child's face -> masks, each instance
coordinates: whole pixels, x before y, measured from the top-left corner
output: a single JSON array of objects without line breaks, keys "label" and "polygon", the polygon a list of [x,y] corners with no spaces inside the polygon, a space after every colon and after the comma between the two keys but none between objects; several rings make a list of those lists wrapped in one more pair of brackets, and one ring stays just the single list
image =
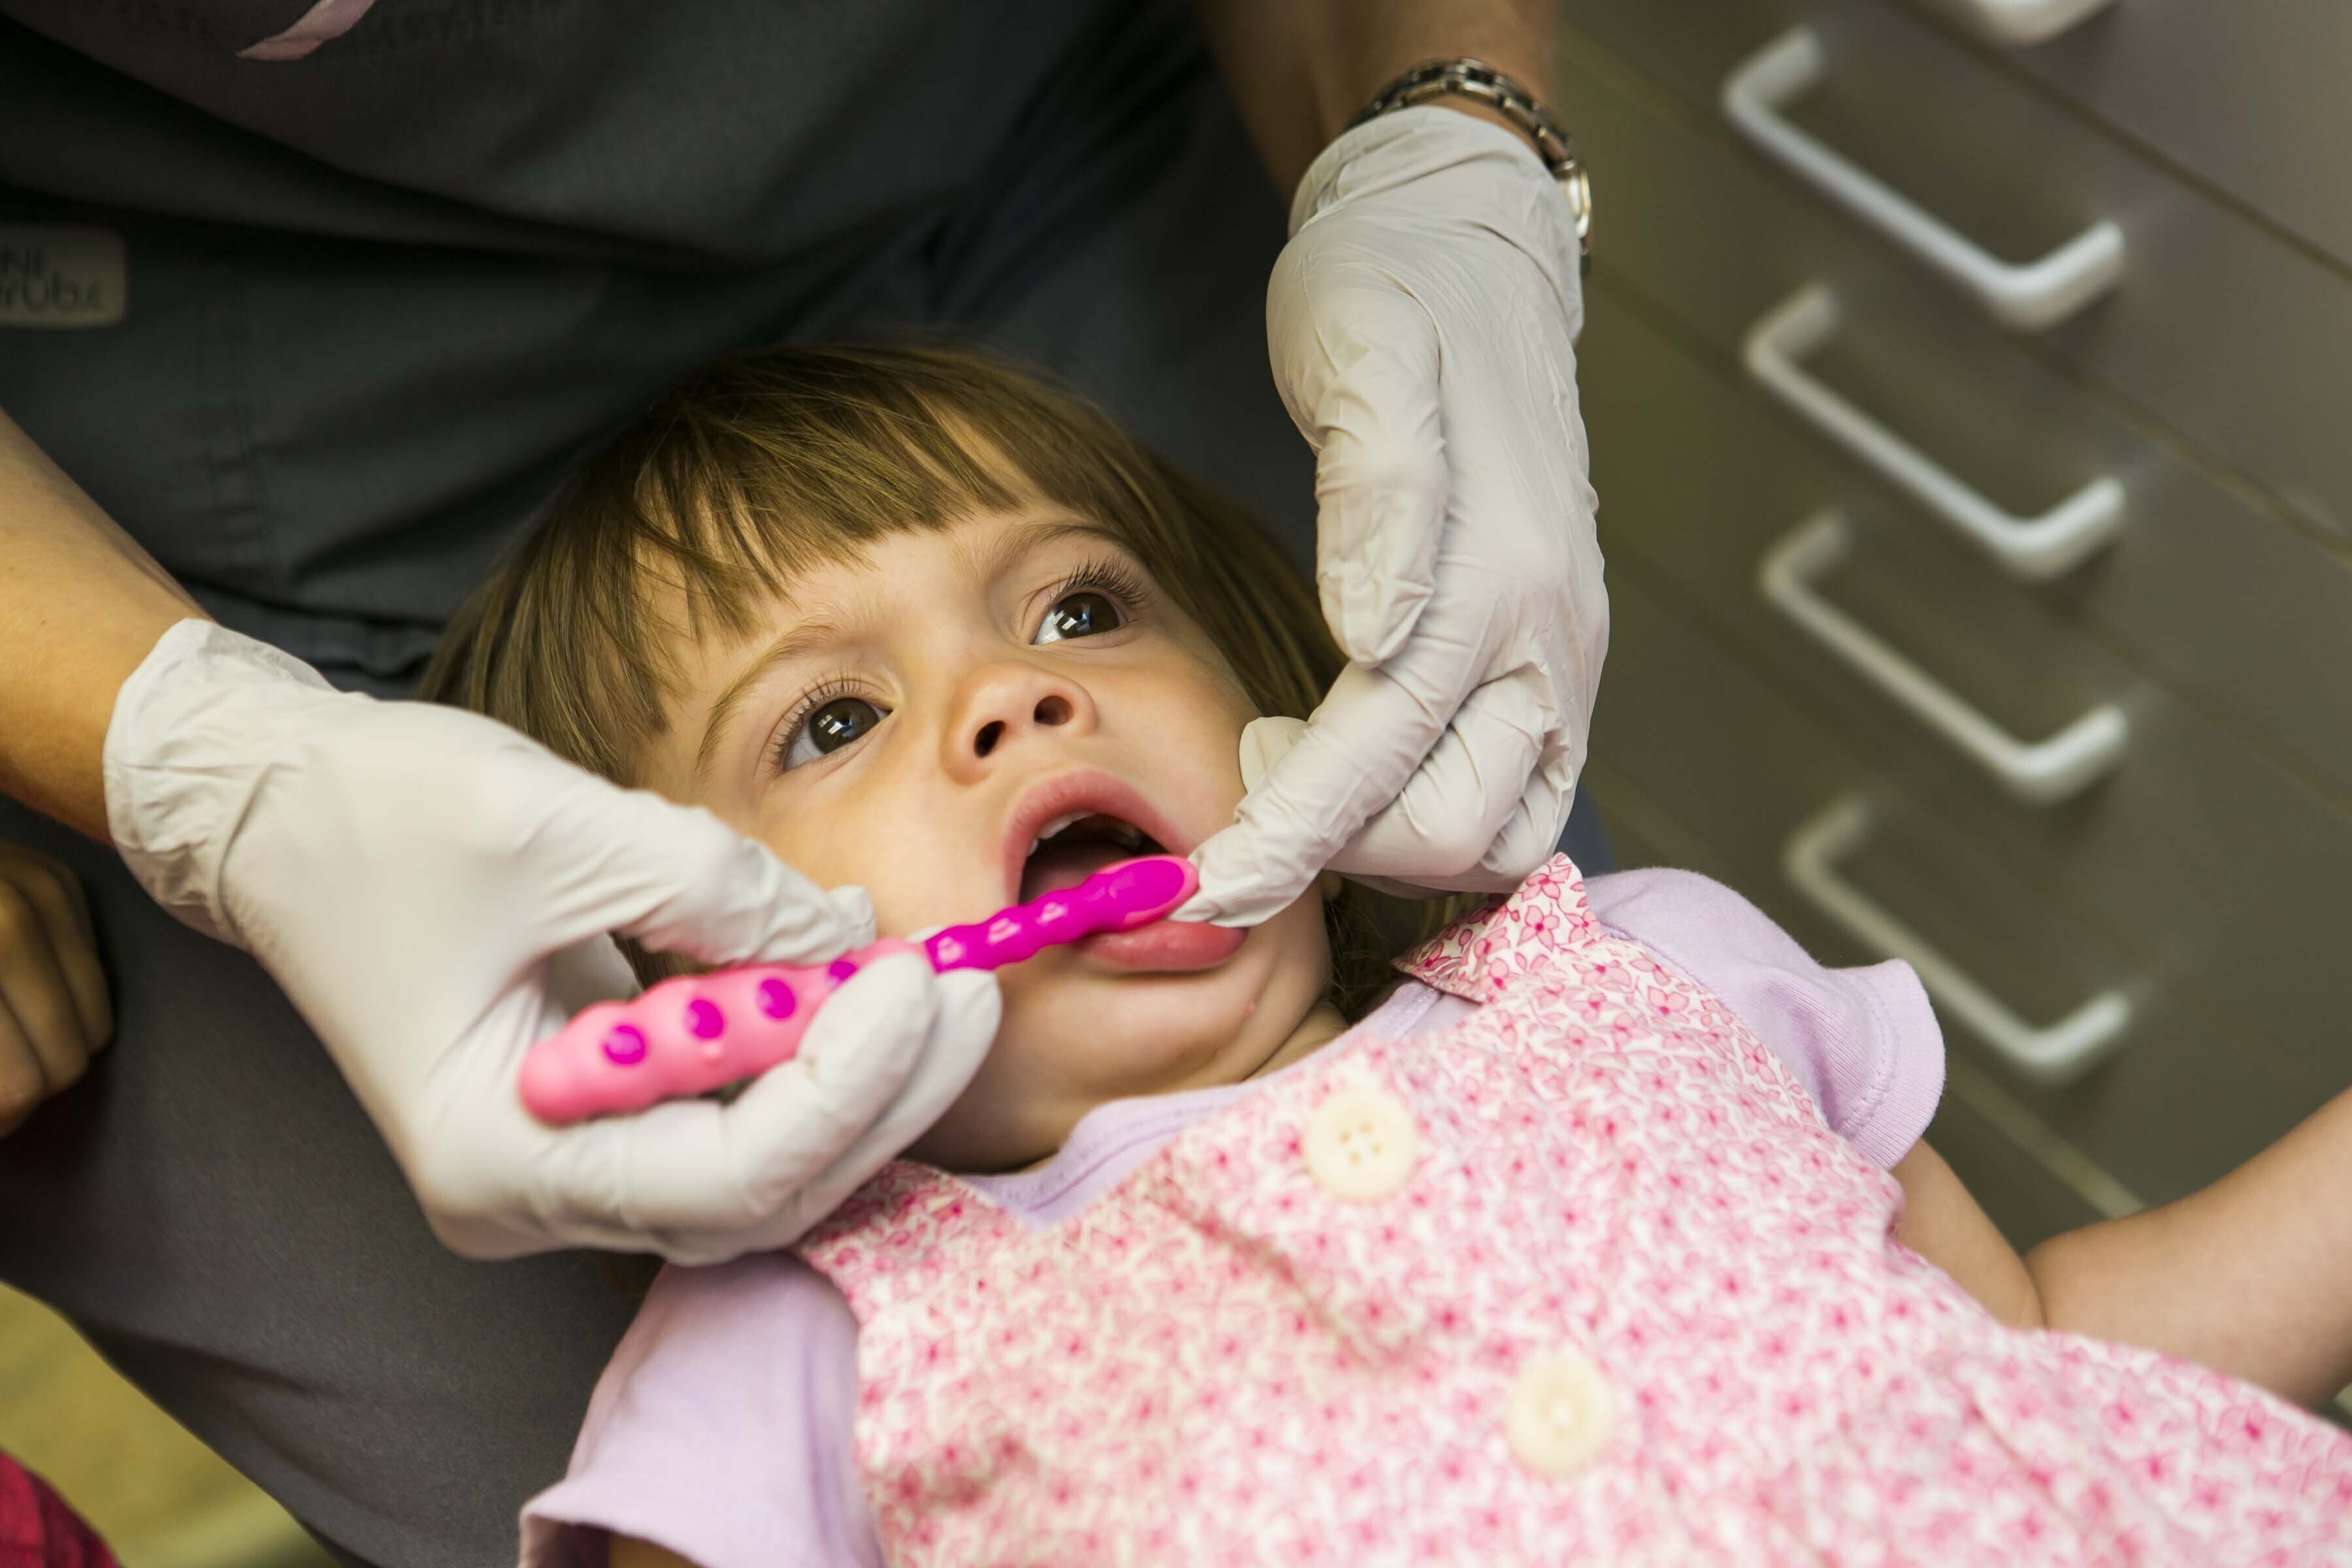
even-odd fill
[{"label": "child's face", "polygon": [[[818,568],[796,579],[749,638],[689,650],[685,686],[642,781],[672,798],[706,806],[819,884],[865,886],[885,935],[971,921],[1152,847],[1115,841],[1137,830],[1180,855],[1229,822],[1243,792],[1236,747],[1255,709],[1216,651],[1124,551],[1083,519],[1042,509],[975,517],[943,531],[887,536],[857,562]],[[958,1169],[1006,1169],[1050,1153],[1085,1110],[1107,1100],[1240,1079],[1268,1061],[1317,1007],[1329,979],[1320,901],[1314,893],[1248,933],[1170,924],[1061,948],[1000,972],[1005,1011],[994,1050],[971,1088],[914,1152]],[[1057,822],[1090,816],[1033,857],[1032,843]]]}]

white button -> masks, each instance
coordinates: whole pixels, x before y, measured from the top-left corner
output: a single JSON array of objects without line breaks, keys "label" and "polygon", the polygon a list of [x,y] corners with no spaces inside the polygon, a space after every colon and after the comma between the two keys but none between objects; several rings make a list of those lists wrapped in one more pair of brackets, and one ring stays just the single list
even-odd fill
[{"label": "white button", "polygon": [[1328,1194],[1346,1201],[1366,1203],[1386,1198],[1403,1187],[1417,1160],[1418,1134],[1409,1110],[1394,1095],[1373,1088],[1349,1088],[1336,1091],[1313,1112],[1304,1135],[1304,1154],[1310,1174]]},{"label": "white button", "polygon": [[1524,1367],[1508,1397],[1506,1416],[1507,1440],[1517,1460],[1532,1473],[1562,1478],[1580,1470],[1596,1456],[1605,1443],[1613,1422],[1613,1396],[1609,1380],[1588,1358],[1574,1351],[1562,1351],[1533,1357]]}]

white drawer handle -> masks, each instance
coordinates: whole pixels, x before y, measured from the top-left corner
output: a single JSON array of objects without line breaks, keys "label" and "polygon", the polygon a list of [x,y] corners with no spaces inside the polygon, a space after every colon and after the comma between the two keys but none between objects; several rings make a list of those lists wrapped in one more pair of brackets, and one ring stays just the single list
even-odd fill
[{"label": "white drawer handle", "polygon": [[1750,376],[1798,416],[1979,547],[2008,574],[2023,581],[2043,582],[2062,574],[2112,542],[2124,521],[2126,490],[2113,476],[2099,476],[2039,517],[2020,517],[2000,507],[1806,371],[1801,363],[1834,335],[1842,320],[1835,297],[1824,285],[1807,284],[1757,321],[1745,339],[1741,359]]},{"label": "white drawer handle", "polygon": [[1825,67],[1822,48],[1811,29],[1800,26],[1779,37],[1733,69],[1722,89],[1722,108],[1735,127],[1749,142],[1964,290],[1994,320],[2008,329],[2036,331],[2062,321],[2113,286],[2121,274],[2125,248],[2123,232],[2113,221],[2102,220],[2038,260],[2015,265],[2000,260],[1785,118],[1780,110],[1818,84]]},{"label": "white drawer handle", "polygon": [[1957,18],[1985,41],[2006,47],[2025,47],[2038,44],[2066,31],[2112,4],[2112,0],[1939,0],[1940,9]]},{"label": "white drawer handle", "polygon": [[2096,994],[2059,1022],[2039,1028],[2021,1018],[1965,971],[1839,875],[1838,866],[1867,839],[1874,825],[1870,804],[1857,794],[1841,796],[1792,832],[1783,849],[1783,871],[1800,892],[1856,941],[1875,952],[1910,963],[1933,1001],[1969,1029],[2021,1075],[2041,1085],[2055,1087],[2079,1079],[2120,1047],[2132,1014],[2128,998],[2114,989]]},{"label": "white drawer handle", "polygon": [[2027,743],[1996,724],[1818,593],[1813,584],[1848,555],[1852,541],[1848,524],[1834,511],[1822,511],[1803,522],[1768,551],[1759,563],[1757,579],[1764,599],[1822,647],[1979,764],[2014,798],[2038,806],[2055,804],[2077,794],[2115,768],[2125,754],[2129,728],[2124,712],[2113,703],[2100,703],[2042,742]]}]

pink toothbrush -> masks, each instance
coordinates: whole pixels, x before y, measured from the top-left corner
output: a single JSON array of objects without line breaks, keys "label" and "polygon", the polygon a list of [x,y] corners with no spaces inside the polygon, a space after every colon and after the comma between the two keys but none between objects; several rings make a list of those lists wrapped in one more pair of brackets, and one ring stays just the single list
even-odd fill
[{"label": "pink toothbrush", "polygon": [[[632,1000],[595,1004],[530,1050],[519,1078],[524,1107],[545,1123],[562,1125],[596,1115],[635,1111],[667,1100],[700,1094],[759,1074],[792,1058],[821,1002],[869,961],[919,948],[905,941],[884,939],[819,967],[754,965],[664,980]],[[1197,890],[1198,874],[1189,860],[1157,855],[1112,865],[1071,887],[1002,910],[983,921],[943,929],[919,944],[936,972],[998,967],[1031,957],[1045,946],[1073,942],[1100,931],[1130,930],[1162,918]]]}]

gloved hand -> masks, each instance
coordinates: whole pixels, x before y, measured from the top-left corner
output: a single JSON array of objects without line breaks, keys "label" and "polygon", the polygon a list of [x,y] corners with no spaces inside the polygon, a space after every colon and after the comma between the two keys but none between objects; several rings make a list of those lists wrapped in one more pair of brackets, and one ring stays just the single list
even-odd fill
[{"label": "gloved hand", "polygon": [[1394,890],[1512,888],[1552,852],[1572,802],[1607,641],[1607,611],[1571,343],[1582,322],[1578,240],[1569,203],[1530,148],[1509,131],[1442,107],[1391,112],[1342,135],[1309,168],[1292,205],[1291,235],[1268,287],[1268,333],[1276,378],[1296,423],[1318,453],[1318,584],[1323,612],[1351,662],[1307,724],[1264,720],[1244,737],[1244,752],[1265,769],[1229,826],[1195,850],[1202,888],[1179,917],[1254,924],[1288,904],[1325,866]]},{"label": "gloved hand", "polygon": [[636,989],[608,931],[708,962],[821,962],[873,937],[871,903],[855,888],[824,892],[706,813],[610,785],[493,721],[451,709],[339,694],[299,660],[210,624],[188,620],[168,631],[120,693],[104,750],[107,805],[114,841],[144,887],[186,922],[249,951],[282,986],[324,1043],[384,1138],[444,1243],[470,1257],[505,1257],[570,1244],[654,1251],[698,1263],[789,1243],[929,1126],[969,1080],[992,1041],[1001,1004],[993,980],[981,973],[937,976],[913,957],[874,963],[830,999],[793,1060],[765,1074],[728,1106],[695,1100],[558,1131],[539,1124],[520,1106],[515,1079],[524,1052],[584,1005]]}]

